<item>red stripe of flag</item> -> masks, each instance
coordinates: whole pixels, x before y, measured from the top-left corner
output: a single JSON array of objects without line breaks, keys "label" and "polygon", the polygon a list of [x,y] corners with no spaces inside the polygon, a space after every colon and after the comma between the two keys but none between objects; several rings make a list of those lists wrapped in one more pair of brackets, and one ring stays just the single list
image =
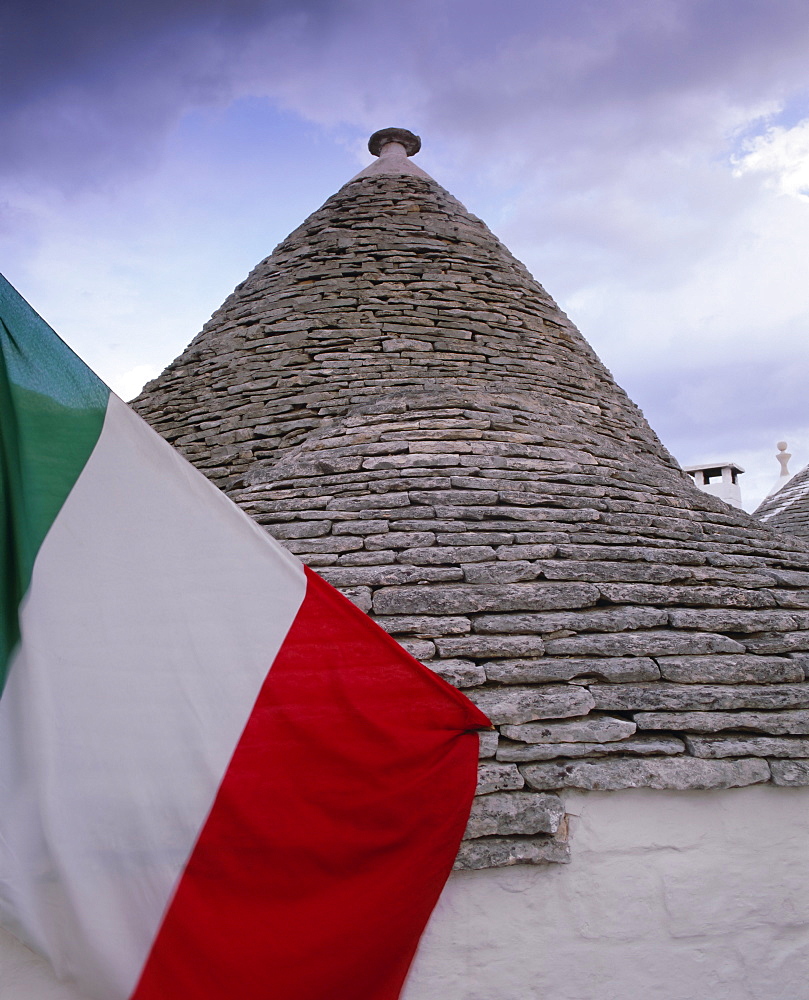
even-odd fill
[{"label": "red stripe of flag", "polygon": [[412,658],[340,594],[307,569],[308,593],[266,680],[162,924],[132,1000],[396,1000],[399,994],[421,934],[449,873],[469,814],[475,784],[478,740],[474,732],[490,723],[466,698]]}]

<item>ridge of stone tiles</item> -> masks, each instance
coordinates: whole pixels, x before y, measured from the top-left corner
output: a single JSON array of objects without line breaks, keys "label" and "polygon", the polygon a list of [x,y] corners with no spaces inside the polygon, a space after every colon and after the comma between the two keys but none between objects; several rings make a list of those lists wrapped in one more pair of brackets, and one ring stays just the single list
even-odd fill
[{"label": "ridge of stone tiles", "polygon": [[332,420],[274,465],[256,464],[234,500],[379,622],[416,658],[464,691],[490,716],[497,729],[483,740],[478,795],[456,868],[565,862],[570,857],[560,795],[567,788],[726,788],[764,782],[791,786],[809,782],[809,547],[696,489],[685,474],[624,451],[595,424],[581,425],[574,409],[532,394],[438,392],[392,395]]},{"label": "ridge of stone tiles", "polygon": [[398,173],[359,178],[345,185],[259,264],[214,315],[186,350],[132,402],[135,409],[224,489],[238,486],[252,463],[274,461],[309,437],[322,423],[346,413],[349,407],[392,392],[439,390],[450,384],[470,393],[496,387],[539,395],[578,406],[578,421],[598,421],[621,449],[652,455],[670,468],[676,465],[645,420],[576,329],[539,284],[482,223],[433,180]]},{"label": "ridge of stone tiles", "polygon": [[796,474],[775,494],[765,498],[754,512],[753,517],[774,529],[809,540],[809,465]]}]

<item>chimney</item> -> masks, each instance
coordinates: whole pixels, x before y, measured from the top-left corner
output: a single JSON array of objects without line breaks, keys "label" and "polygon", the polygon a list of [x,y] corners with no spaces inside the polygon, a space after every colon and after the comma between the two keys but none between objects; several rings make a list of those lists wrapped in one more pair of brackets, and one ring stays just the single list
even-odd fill
[{"label": "chimney", "polygon": [[738,478],[745,470],[735,462],[724,462],[704,463],[695,465],[685,466],[684,471],[690,475],[699,489],[721,499],[730,505],[738,508],[742,508],[741,492]]}]

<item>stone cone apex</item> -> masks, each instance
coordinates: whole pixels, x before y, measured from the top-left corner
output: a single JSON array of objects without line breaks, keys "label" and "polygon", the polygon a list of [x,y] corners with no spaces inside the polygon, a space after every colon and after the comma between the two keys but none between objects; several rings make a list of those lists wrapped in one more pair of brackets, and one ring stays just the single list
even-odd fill
[{"label": "stone cone apex", "polygon": [[418,153],[421,147],[421,138],[408,130],[397,128],[388,128],[375,132],[370,138],[368,144],[369,151],[378,158],[352,179],[356,180],[381,174],[408,174],[432,180],[430,176],[409,158]]},{"label": "stone cone apex", "polygon": [[[696,489],[567,317],[493,234],[430,177],[398,169],[359,173],[250,273],[186,350],[133,404],[139,412],[284,544],[368,611],[418,658],[469,694],[499,727],[482,739],[480,789],[458,865],[472,868],[567,859],[558,788],[721,788],[760,782],[809,784],[809,742],[809,689],[803,669],[809,658],[809,548]],[[404,142],[386,145],[399,165],[412,163]]]},{"label": "stone cone apex", "polygon": [[[617,385],[582,336],[542,288],[485,225],[421,170],[419,177],[399,168],[413,164],[403,140],[381,143],[379,157],[367,170],[382,165],[382,173],[361,172],[317,210],[241,283],[186,350],[137,400],[134,406],[216,482],[231,488],[305,441],[315,440],[319,429],[363,403],[411,392],[517,393],[526,412],[550,412],[548,419],[585,426],[600,424],[623,454],[677,468],[635,405]],[[374,136],[398,133],[418,139],[406,130],[386,129]]]}]

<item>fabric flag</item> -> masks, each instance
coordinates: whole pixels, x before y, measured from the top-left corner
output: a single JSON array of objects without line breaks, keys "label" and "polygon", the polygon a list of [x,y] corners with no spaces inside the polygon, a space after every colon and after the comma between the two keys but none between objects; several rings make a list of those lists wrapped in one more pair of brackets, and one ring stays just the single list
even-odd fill
[{"label": "fabric flag", "polygon": [[0,620],[0,916],[11,931],[51,961],[57,973],[97,1000],[328,1000],[393,1000],[398,996],[421,933],[449,872],[469,813],[475,783],[477,735],[489,722],[470,701],[408,655],[374,623],[272,539],[131,411],[76,357],[4,279],[0,278],[0,524],[1,535]]}]

